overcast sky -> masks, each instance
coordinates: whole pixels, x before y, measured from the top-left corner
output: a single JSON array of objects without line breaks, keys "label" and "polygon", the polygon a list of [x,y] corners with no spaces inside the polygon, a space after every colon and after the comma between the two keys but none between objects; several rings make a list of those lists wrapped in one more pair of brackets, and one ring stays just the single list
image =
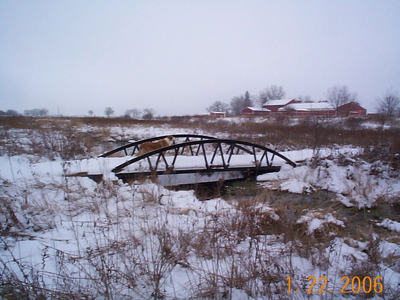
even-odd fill
[{"label": "overcast sky", "polygon": [[350,91],[358,94],[358,102],[369,110],[373,110],[376,97],[382,97],[388,88],[400,91],[400,1],[345,0],[241,1],[228,0],[136,1],[84,1],[0,0],[0,110],[15,109],[21,113],[26,109],[47,108],[51,114],[86,115],[90,109],[97,115],[104,115],[104,107],[111,106],[117,115],[121,115],[128,109],[153,108],[157,115],[181,115],[202,113],[215,101],[230,102],[233,97],[244,94],[246,90],[257,99],[261,90],[272,85],[281,85],[286,92],[286,98],[308,95],[315,101],[324,99],[328,88],[337,85],[347,85]]}]

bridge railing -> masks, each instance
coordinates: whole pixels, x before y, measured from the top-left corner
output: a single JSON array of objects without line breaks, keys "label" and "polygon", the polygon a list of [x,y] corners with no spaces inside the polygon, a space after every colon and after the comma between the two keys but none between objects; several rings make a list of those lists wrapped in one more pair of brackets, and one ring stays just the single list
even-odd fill
[{"label": "bridge railing", "polygon": [[[255,168],[268,167],[272,167],[274,158],[278,157],[295,168],[296,164],[281,154],[269,148],[259,145],[247,142],[227,139],[219,139],[211,137],[201,136],[204,138],[209,138],[195,141],[190,141],[172,145],[158,149],[136,157],[125,162],[115,167],[112,171],[116,173],[121,172],[124,168],[137,162],[147,161],[149,171],[156,174],[159,170],[160,161],[163,165],[162,172],[170,173],[174,171],[178,157],[183,155],[185,149],[188,148],[191,155],[202,156],[204,160],[202,169],[210,171],[217,168],[220,169],[229,170],[235,168],[231,164],[232,158],[240,152],[244,152],[251,155],[253,159],[252,163]],[[218,160],[218,165],[213,164]],[[171,155],[166,156],[166,152]],[[111,152],[116,153],[111,151],[105,154],[109,154]],[[121,151],[118,147],[116,150]],[[106,157],[104,153],[102,157]],[[225,150],[227,150],[224,155]]]},{"label": "bridge railing", "polygon": [[[160,136],[146,139],[130,143],[107,152],[99,156],[100,157],[107,157],[117,153],[121,152],[126,156],[132,156],[139,152],[140,146],[142,144],[146,142],[150,142],[163,139],[167,137],[169,135],[163,135],[165,136]],[[197,139],[201,141],[204,140],[212,139],[216,139],[215,137],[203,135],[187,134],[173,134],[175,135],[171,135],[176,139],[177,138],[182,139],[183,137],[183,142],[188,142],[194,139]],[[190,150],[193,156],[195,154],[192,149],[191,147]],[[184,148],[181,150],[183,154]]]}]

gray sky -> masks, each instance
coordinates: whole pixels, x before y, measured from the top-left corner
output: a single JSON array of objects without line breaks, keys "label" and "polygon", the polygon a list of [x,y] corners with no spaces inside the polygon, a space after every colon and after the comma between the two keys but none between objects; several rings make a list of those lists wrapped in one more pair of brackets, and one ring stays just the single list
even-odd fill
[{"label": "gray sky", "polygon": [[400,1],[344,0],[284,1],[223,0],[141,1],[62,1],[0,0],[0,110],[15,109],[22,113],[25,109],[46,108],[53,114],[74,115],[86,115],[90,109],[97,115],[104,115],[104,107],[111,106],[117,115],[121,115],[128,109],[154,108],[157,115],[180,115],[201,113],[215,101],[230,102],[233,97],[244,94],[247,89],[255,98],[261,90],[273,84],[283,86],[287,98],[308,95],[314,100],[324,99],[328,88],[337,85],[347,85],[350,91],[358,93],[358,101],[369,110],[373,110],[376,97],[381,97],[389,87],[400,92]]}]

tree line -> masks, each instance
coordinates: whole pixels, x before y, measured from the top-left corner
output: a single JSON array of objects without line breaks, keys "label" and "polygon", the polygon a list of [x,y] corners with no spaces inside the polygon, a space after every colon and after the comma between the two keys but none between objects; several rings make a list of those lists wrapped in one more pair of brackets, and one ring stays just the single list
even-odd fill
[{"label": "tree line", "polygon": [[[127,109],[123,117],[128,118],[139,119],[141,118],[145,120],[152,120],[155,116],[156,113],[154,109],[148,108],[144,109],[143,112],[136,108],[132,109]],[[114,110],[110,107],[106,107],[105,110],[105,115],[107,115],[107,117],[112,117],[110,116],[114,114]],[[93,115],[93,111],[89,110],[89,115]]]},{"label": "tree line", "polygon": [[[49,111],[44,108],[35,108],[37,109],[24,110],[24,113],[22,114],[15,110],[10,109],[5,111],[0,110],[0,116],[21,116],[21,115],[38,117],[49,116]],[[143,112],[136,108],[132,109],[128,109],[123,116],[124,117],[128,118],[150,120],[154,118],[156,113],[154,109],[148,108],[144,109]],[[114,116],[114,110],[110,107],[105,107],[104,114],[108,117]],[[93,109],[88,111],[89,116],[94,116]]]},{"label": "tree line", "polygon": [[[47,109],[43,108],[36,108],[38,109],[24,110],[24,111],[23,115],[28,116],[46,116],[50,113],[49,112]],[[0,110],[0,116],[20,116],[21,114],[17,112],[19,111],[8,109],[10,110],[4,111]]]}]

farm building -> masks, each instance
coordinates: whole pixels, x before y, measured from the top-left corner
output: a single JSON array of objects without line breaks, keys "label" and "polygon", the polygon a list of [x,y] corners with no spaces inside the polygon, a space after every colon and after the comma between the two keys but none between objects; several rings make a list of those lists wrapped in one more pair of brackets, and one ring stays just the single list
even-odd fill
[{"label": "farm building", "polygon": [[273,100],[269,101],[261,107],[264,109],[267,109],[271,111],[273,113],[277,113],[279,109],[283,107],[288,105],[297,103],[298,101],[294,99],[288,99],[284,100]]},{"label": "farm building", "polygon": [[220,117],[224,117],[226,116],[226,112],[214,112],[212,111],[208,114],[211,116]]},{"label": "farm building", "polygon": [[251,107],[247,107],[242,109],[242,115],[248,115],[246,116],[255,115],[267,115],[271,114],[271,110],[262,108]]},{"label": "farm building", "polygon": [[338,108],[338,115],[343,116],[365,116],[367,113],[366,109],[354,102],[350,102],[348,103],[343,105],[339,107]]},{"label": "farm building", "polygon": [[298,116],[306,115],[327,116],[332,116],[336,115],[335,109],[334,109],[330,103],[326,102],[321,102],[317,103],[296,103],[288,105],[278,109],[278,112],[283,113],[289,113]]}]

